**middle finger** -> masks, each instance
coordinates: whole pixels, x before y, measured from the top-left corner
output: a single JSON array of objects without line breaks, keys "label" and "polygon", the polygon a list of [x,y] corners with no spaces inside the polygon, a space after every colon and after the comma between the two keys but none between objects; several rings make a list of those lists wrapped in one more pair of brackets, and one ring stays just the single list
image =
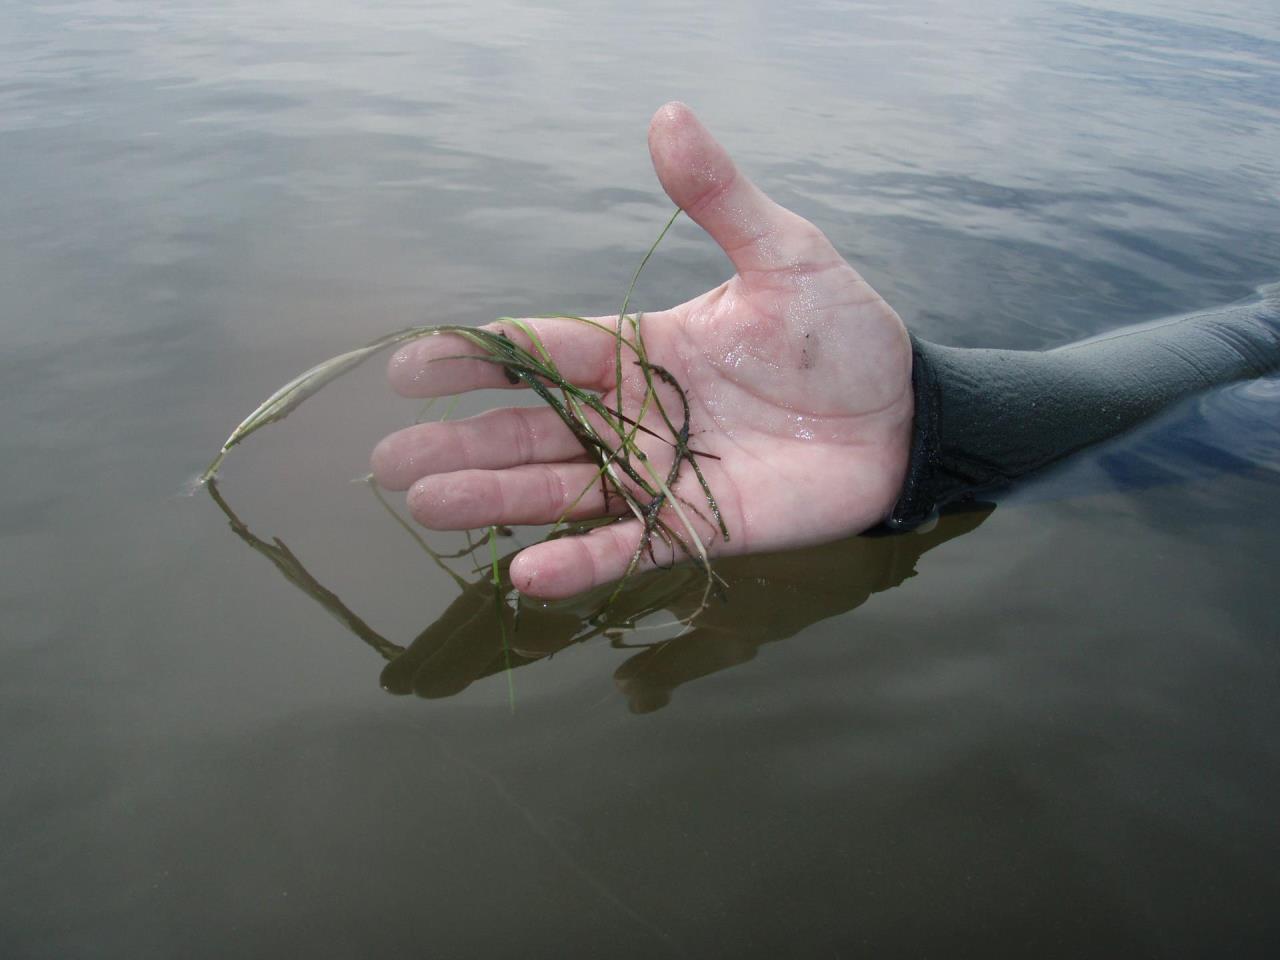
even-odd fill
[{"label": "middle finger", "polygon": [[583,448],[555,411],[549,408],[507,408],[487,412],[464,420],[420,424],[393,433],[380,441],[372,453],[371,464],[375,480],[386,490],[405,490],[425,476],[468,469],[494,470],[530,463],[554,463],[574,460],[584,456]]}]

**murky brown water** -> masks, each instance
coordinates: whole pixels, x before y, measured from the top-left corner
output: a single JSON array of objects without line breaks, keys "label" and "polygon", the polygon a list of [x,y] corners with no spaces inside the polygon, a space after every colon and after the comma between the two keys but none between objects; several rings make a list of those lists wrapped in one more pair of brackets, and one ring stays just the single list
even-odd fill
[{"label": "murky brown water", "polygon": [[[1259,0],[1223,5],[947,3],[631,7],[602,14],[594,5],[151,4],[95,1],[5,6],[0,19],[0,538],[0,817],[0,953],[6,956],[436,955],[441,956],[890,955],[1270,954],[1277,946],[1280,655],[1275,542],[1280,531],[1280,384],[1271,380],[1219,392],[984,509],[947,517],[934,531],[721,564],[731,592],[688,637],[661,646],[649,632],[587,635],[575,608],[524,610],[509,675],[482,590],[462,590],[359,483],[373,442],[414,415],[369,366],[238,450],[218,491],[235,524],[208,495],[180,495],[232,424],[277,385],[312,362],[410,322],[483,321],[502,314],[610,310],[668,208],[649,171],[644,132],[651,109],[674,96],[691,102],[767,191],[816,221],[925,337],[963,345],[1046,346],[1131,322],[1241,299],[1280,272],[1280,20]],[[641,306],[675,303],[725,279],[724,258],[684,223],[646,274]],[[692,602],[682,577],[649,579],[629,602],[661,621]]]}]

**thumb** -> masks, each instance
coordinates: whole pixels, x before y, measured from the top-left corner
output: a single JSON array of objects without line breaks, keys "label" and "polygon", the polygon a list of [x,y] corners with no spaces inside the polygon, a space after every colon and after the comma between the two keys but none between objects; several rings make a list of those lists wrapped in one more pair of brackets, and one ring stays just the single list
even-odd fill
[{"label": "thumb", "polygon": [[822,267],[843,260],[825,237],[812,223],[775,203],[738,170],[726,151],[710,134],[688,106],[673,101],[660,108],[651,120],[648,139],[654,170],[668,196],[712,237],[728,256],[739,274]]}]

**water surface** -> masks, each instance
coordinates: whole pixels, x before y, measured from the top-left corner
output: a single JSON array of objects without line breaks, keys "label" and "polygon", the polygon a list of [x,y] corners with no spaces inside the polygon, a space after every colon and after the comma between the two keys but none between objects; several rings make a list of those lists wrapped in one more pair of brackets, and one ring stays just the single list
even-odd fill
[{"label": "water surface", "polygon": [[[648,4],[603,13],[592,3],[72,3],[0,6],[0,456],[6,468],[0,503],[0,736],[7,775],[0,786],[0,951],[9,956],[438,955],[442,956],[1082,954],[1106,945],[1143,955],[1270,954],[1277,944],[1280,771],[1275,543],[1280,530],[1276,383],[1245,384],[1184,405],[1157,424],[1026,487],[994,509],[948,517],[936,531],[725,564],[732,599],[683,645],[622,649],[605,636],[565,647],[576,620],[542,611],[522,639],[529,663],[507,676],[492,670],[492,632],[440,628],[459,591],[360,484],[372,443],[414,416],[369,367],[238,451],[219,490],[245,527],[238,538],[211,498],[178,495],[232,425],[273,388],[312,362],[410,322],[481,322],[502,314],[609,311],[668,209],[648,167],[644,125],[665,99],[688,100],[765,190],[819,224],[918,332],[945,343],[1033,348],[1247,297],[1280,274],[1280,22],[1271,3],[950,3]],[[279,537],[310,575],[387,644],[440,643],[448,655],[394,696],[381,689],[385,658],[245,542]],[[682,224],[645,277],[641,306],[665,307],[723,281],[727,261],[692,225]]]}]

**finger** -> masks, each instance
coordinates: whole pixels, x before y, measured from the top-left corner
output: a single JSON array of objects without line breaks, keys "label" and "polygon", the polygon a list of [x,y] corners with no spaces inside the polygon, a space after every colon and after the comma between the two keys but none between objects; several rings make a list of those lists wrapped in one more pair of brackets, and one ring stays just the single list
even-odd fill
[{"label": "finger", "polygon": [[[480,360],[455,359],[459,357],[486,356],[484,350],[458,335],[442,334],[415,340],[400,348],[391,358],[388,365],[388,376],[394,390],[405,396],[422,398],[450,395],[476,389],[520,387],[520,382],[513,383],[502,365]],[[522,321],[535,331],[541,343],[565,380],[588,389],[602,389],[613,381],[616,317],[589,318],[590,324],[571,319],[530,319]],[[503,333],[518,345],[539,357],[539,351],[517,324],[498,321],[481,328]]]},{"label": "finger", "polygon": [[[523,550],[512,561],[509,572],[512,583],[523,594],[549,600],[567,598],[597,586],[616,581],[623,577],[640,541],[642,524],[634,519],[598,528],[584,535],[546,541]],[[653,542],[654,556],[644,551],[636,571],[653,569],[655,556],[659,563],[667,564],[673,559],[671,547],[655,535]]]},{"label": "finger", "polygon": [[735,631],[726,632],[708,629],[694,629],[680,635],[678,640],[660,646],[647,648],[624,662],[614,673],[614,680],[620,693],[626,697],[630,711],[636,713],[648,713],[667,705],[676,687],[691,681],[750,661],[756,654],[759,644]]},{"label": "finger", "polygon": [[391,434],[378,443],[371,456],[371,466],[376,481],[387,490],[405,490],[425,476],[469,469],[495,470],[530,463],[555,463],[572,460],[585,454],[582,446],[556,412],[549,408],[510,408],[490,411],[464,420],[420,424]]},{"label": "finger", "polygon": [[[410,487],[407,496],[408,510],[417,521],[427,527],[440,530],[463,530],[492,525],[553,523],[562,518],[575,519],[598,516],[606,511],[597,466],[589,463],[577,464],[529,464],[504,470],[466,470],[424,477]],[[614,511],[624,508],[620,498],[610,497],[609,508]]]},{"label": "finger", "polygon": [[650,123],[649,146],[655,171],[669,197],[715,240],[741,274],[800,268],[817,268],[843,260],[819,230],[803,218],[773,202],[737,169],[731,158],[686,105],[674,101],[659,109]]}]

